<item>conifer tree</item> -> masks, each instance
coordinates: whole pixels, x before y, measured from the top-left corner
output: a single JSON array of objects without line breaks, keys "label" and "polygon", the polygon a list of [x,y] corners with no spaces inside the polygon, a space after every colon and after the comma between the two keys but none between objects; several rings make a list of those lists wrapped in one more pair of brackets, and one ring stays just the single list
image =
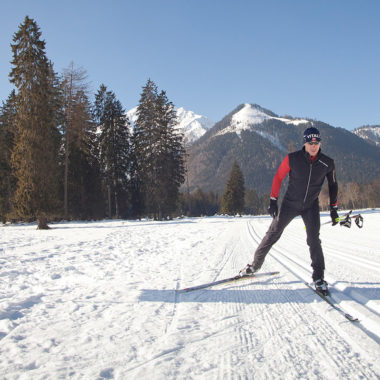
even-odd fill
[{"label": "conifer tree", "polygon": [[13,211],[12,198],[15,185],[15,180],[12,173],[11,162],[11,153],[13,148],[15,127],[14,125],[15,121],[15,93],[13,90],[6,102],[2,106],[0,109],[0,216],[3,223],[7,220],[7,214]]},{"label": "conifer tree", "polygon": [[244,178],[239,166],[235,160],[232,168],[228,182],[227,182],[225,191],[222,198],[221,212],[227,214],[231,215],[235,215],[239,213],[243,213],[244,209],[244,199],[245,195]]},{"label": "conifer tree", "polygon": [[129,185],[131,204],[131,208],[130,212],[132,216],[140,218],[143,213],[144,209],[144,204],[142,188],[141,169],[139,169],[137,158],[137,151],[135,141],[136,134],[134,132],[131,137],[131,143],[130,180],[130,187]]},{"label": "conifer tree", "polygon": [[108,216],[118,218],[126,212],[128,197],[128,192],[130,165],[130,123],[120,102],[112,91],[107,91],[106,86],[101,85],[95,100],[95,115],[100,133],[99,138],[99,156],[101,168],[104,178],[104,182],[107,190],[108,208]]},{"label": "conifer tree", "polygon": [[156,84],[149,79],[143,89],[137,110],[138,116],[134,131],[134,151],[136,159],[136,173],[139,185],[140,198],[143,204],[144,211],[158,219],[168,216],[175,210],[178,197],[179,186],[184,182],[185,171],[184,164],[185,153],[182,135],[174,129],[176,122],[176,113],[173,105],[168,99],[164,90],[159,94]]},{"label": "conifer tree", "polygon": [[175,209],[179,193],[179,189],[185,178],[185,151],[183,139],[183,134],[176,130],[175,126],[177,122],[176,112],[173,103],[169,101],[165,91],[162,91],[157,98],[157,106],[158,128],[160,131],[159,149],[157,162],[158,180],[158,198],[157,202],[159,215],[160,220],[164,214],[168,215]]},{"label": "conifer tree", "polygon": [[14,199],[15,211],[18,217],[38,219],[38,229],[47,228],[47,218],[55,214],[59,206],[57,153],[59,136],[58,123],[59,91],[57,87],[57,79],[52,66],[45,55],[45,43],[41,38],[41,33],[37,24],[34,20],[26,16],[18,31],[14,34],[12,48],[13,56],[10,80],[17,88],[16,97],[16,110],[15,121],[16,129],[14,146],[11,159],[17,183]]},{"label": "conifer tree", "polygon": [[155,128],[156,122],[156,113],[155,113],[157,94],[157,87],[154,82],[149,79],[143,89],[137,110],[138,117],[134,126],[133,141],[134,163],[133,167],[134,199],[138,201],[139,206],[136,211],[139,214],[150,211],[151,205],[155,203],[153,199],[154,195],[155,173],[154,171],[155,165],[155,157],[156,143],[158,139],[157,129]]}]

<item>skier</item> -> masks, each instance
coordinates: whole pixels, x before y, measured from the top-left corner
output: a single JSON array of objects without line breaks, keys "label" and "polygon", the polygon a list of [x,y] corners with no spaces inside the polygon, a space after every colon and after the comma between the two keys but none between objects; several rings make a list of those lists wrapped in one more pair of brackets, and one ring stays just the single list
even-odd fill
[{"label": "skier", "polygon": [[[332,225],[337,225],[339,220],[337,202],[338,186],[335,173],[334,160],[320,152],[321,139],[319,130],[311,126],[304,131],[304,145],[301,150],[288,154],[280,165],[273,179],[268,210],[273,219],[269,229],[255,252],[253,262],[240,271],[240,275],[252,274],[258,271],[261,267],[269,250],[280,238],[285,228],[296,216],[301,215],[306,227],[307,243],[309,247],[313,271],[312,276],[316,290],[324,294],[328,295],[328,285],[324,278],[325,263],[319,235],[320,226],[319,203],[318,197],[322,187],[325,177],[327,177],[328,182],[330,205],[330,214],[332,221]],[[277,201],[282,181],[289,172],[289,179],[288,187],[279,211]]]}]

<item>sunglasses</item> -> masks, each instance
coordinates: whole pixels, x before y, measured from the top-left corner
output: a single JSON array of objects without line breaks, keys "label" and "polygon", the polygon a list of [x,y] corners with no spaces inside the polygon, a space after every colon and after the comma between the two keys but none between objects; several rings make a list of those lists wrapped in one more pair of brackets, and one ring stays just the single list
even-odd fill
[{"label": "sunglasses", "polygon": [[310,145],[318,145],[321,143],[318,141],[314,142],[310,141],[311,142],[306,142]]}]

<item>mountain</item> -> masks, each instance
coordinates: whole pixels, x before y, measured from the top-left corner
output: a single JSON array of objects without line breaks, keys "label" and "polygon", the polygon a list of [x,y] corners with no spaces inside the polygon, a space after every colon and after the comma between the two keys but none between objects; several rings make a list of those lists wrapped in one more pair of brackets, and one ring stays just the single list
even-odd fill
[{"label": "mountain", "polygon": [[[177,126],[184,134],[184,140],[186,146],[190,145],[197,140],[211,128],[215,123],[205,116],[199,115],[191,111],[186,110],[182,107],[176,109],[178,122]],[[132,125],[136,122],[137,118],[137,106],[128,111],[127,115]]]},{"label": "mountain", "polygon": [[335,159],[338,179],[341,183],[348,182],[367,183],[380,176],[380,150],[356,135],[342,128],[337,128],[322,122],[304,118],[296,118],[288,116],[280,116],[256,104],[242,104],[218,122],[201,137],[193,143],[189,150],[188,168],[188,179],[190,190],[200,189],[207,191],[224,192],[226,182],[234,161],[237,161],[244,175],[246,188],[253,188],[260,194],[269,194],[273,177],[280,163],[287,153],[303,148],[303,131],[307,128],[313,126],[320,130],[322,137],[322,151]]},{"label": "mountain", "polygon": [[366,125],[368,126],[363,126],[353,130],[353,133],[365,140],[369,143],[377,146],[380,147],[380,125]]}]

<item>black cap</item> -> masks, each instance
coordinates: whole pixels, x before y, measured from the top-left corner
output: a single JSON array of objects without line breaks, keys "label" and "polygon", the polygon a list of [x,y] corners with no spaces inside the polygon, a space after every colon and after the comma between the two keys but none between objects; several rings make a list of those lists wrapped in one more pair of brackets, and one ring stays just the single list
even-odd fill
[{"label": "black cap", "polygon": [[316,139],[316,141],[321,141],[320,133],[318,129],[314,127],[309,127],[311,128],[307,128],[304,132],[303,138],[305,143],[308,142],[313,141],[311,140]]}]

